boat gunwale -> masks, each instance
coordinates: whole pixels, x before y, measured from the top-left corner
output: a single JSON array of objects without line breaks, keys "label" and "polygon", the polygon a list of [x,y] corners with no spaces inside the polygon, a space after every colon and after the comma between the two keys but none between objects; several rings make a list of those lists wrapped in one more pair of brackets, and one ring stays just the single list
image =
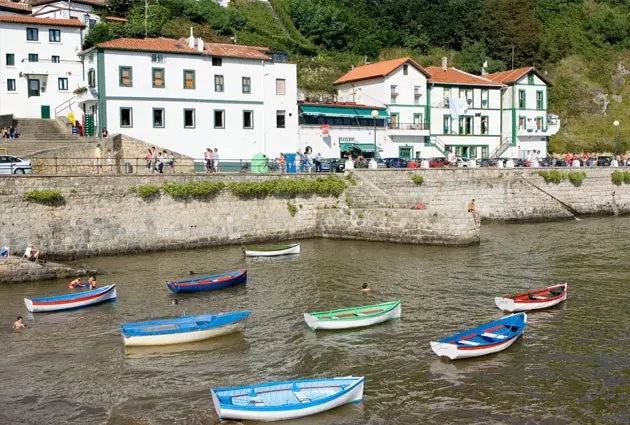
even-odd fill
[{"label": "boat gunwale", "polygon": [[66,304],[85,301],[94,298],[102,296],[111,292],[116,287],[116,283],[91,290],[78,292],[67,294],[46,297],[30,298],[26,298],[34,305],[43,305]]},{"label": "boat gunwale", "polygon": [[[509,341],[523,333],[527,322],[527,315],[523,312],[518,312],[490,322],[483,323],[480,325],[470,328],[461,330],[439,340],[434,342],[441,344],[452,344],[459,350],[470,351],[470,349],[475,349],[490,348]],[[522,319],[522,324],[517,332],[510,332],[509,337],[506,339],[470,347],[463,347],[456,344],[456,341],[464,339],[463,337],[474,333],[478,329],[487,327],[487,326],[500,324],[506,326],[516,326],[516,323],[520,323]],[[511,324],[505,323],[504,320],[514,316],[521,316],[522,318],[517,318],[518,322]],[[481,329],[479,333],[474,334],[475,337],[479,336],[487,330]]]},{"label": "boat gunwale", "polygon": [[[515,294],[506,295],[498,298],[504,299],[511,300],[515,303],[539,303],[553,301],[558,299],[562,297],[567,293],[568,289],[568,285],[565,281],[565,283],[537,289]],[[549,291],[554,288],[558,288],[560,287],[564,287],[563,292],[558,295],[539,300],[537,299],[529,299],[518,300],[517,298],[526,296],[540,292]]]},{"label": "boat gunwale", "polygon": [[[171,284],[179,286],[193,286],[200,285],[198,286],[220,284],[230,280],[239,278],[247,274],[247,268],[243,268],[241,269],[228,272],[211,275],[205,275],[197,278],[182,280],[167,280],[167,284]],[[219,279],[222,278],[227,278],[221,281],[211,282],[199,283],[201,280],[213,278]]]},{"label": "boat gunwale", "polygon": [[294,243],[296,244],[284,245],[271,246],[265,247],[266,246],[251,248],[245,248],[243,249],[247,252],[273,252],[286,250],[294,248],[299,245],[301,244],[299,243]]},{"label": "boat gunwale", "polygon": [[[389,313],[401,304],[400,300],[396,301],[392,301],[378,304],[340,309],[325,311],[306,313],[310,316],[315,318],[318,322],[323,321],[350,321],[376,317]],[[321,318],[317,316],[326,315],[332,316],[336,313],[347,312],[350,310],[355,310],[375,308],[384,305],[391,305],[391,308],[385,309],[383,311],[357,316],[356,315],[345,317],[335,318],[331,317],[327,318]]]},{"label": "boat gunwale", "polygon": [[[128,323],[120,325],[121,334],[126,338],[130,338],[132,337],[139,338],[156,336],[171,335],[185,334],[193,332],[200,332],[232,325],[236,324],[246,319],[250,316],[251,312],[247,311],[238,311],[215,314],[208,314],[192,316],[183,316],[171,318],[153,320]],[[145,324],[147,325],[153,323],[166,322],[170,320],[185,319],[198,319],[212,315],[212,319],[228,316],[239,316],[223,324],[204,327],[191,328],[186,330],[180,330],[179,326],[173,333],[172,329],[161,331],[156,331],[137,333],[133,332],[134,329],[128,329]],[[214,320],[209,320],[209,325]],[[125,326],[129,327],[126,330]],[[173,323],[172,324],[177,325],[177,323]],[[127,332],[131,330],[131,333]]]}]

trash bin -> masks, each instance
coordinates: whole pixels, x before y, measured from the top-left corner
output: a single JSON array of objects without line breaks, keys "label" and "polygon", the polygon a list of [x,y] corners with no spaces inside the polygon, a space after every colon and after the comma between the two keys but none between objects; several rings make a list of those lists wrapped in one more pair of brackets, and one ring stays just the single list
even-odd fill
[{"label": "trash bin", "polygon": [[125,173],[132,173],[133,171],[132,164],[131,166],[130,162],[124,162],[124,167]]},{"label": "trash bin", "polygon": [[265,154],[260,153],[253,155],[251,162],[251,168],[250,172],[253,174],[265,174],[269,172],[268,165],[268,158]]}]

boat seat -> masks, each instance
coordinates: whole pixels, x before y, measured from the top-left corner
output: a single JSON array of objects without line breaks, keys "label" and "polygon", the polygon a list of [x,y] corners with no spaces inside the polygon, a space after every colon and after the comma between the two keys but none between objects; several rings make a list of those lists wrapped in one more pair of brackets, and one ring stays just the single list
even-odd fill
[{"label": "boat seat", "polygon": [[372,309],[374,310],[369,310],[360,312],[359,314],[362,315],[367,315],[382,312],[382,309]]},{"label": "boat seat", "polygon": [[265,405],[263,400],[259,397],[251,397],[249,401],[249,404],[257,407],[260,407]]},{"label": "boat seat", "polygon": [[555,289],[550,291],[550,292],[553,296],[557,296],[561,295],[564,291],[563,287],[558,289]]},{"label": "boat seat", "polygon": [[311,400],[305,394],[300,391],[294,391],[293,393],[300,402],[301,403],[310,402]]},{"label": "boat seat", "polygon": [[485,332],[481,335],[483,336],[496,339],[503,339],[507,338],[507,336],[493,333],[487,332]]},{"label": "boat seat", "polygon": [[540,296],[536,296],[531,294],[528,294],[528,298],[531,300],[543,300],[547,298],[549,297]]},{"label": "boat seat", "polygon": [[476,346],[480,345],[480,343],[466,340],[458,340],[457,343],[463,344],[465,345]]}]

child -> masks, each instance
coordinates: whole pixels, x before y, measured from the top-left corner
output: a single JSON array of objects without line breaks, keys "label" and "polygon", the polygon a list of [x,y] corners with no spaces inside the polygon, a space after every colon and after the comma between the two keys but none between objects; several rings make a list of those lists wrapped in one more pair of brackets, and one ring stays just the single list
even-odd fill
[{"label": "child", "polygon": [[77,278],[69,283],[68,286],[71,289],[78,287],[80,284],[81,286],[81,282],[80,278]]},{"label": "child", "polygon": [[20,329],[25,327],[23,323],[23,319],[22,316],[18,316],[16,321],[13,323],[12,328],[13,329]]},{"label": "child", "polygon": [[362,287],[362,292],[368,292],[372,289],[368,288],[368,284],[366,283],[364,283]]},{"label": "child", "polygon": [[114,163],[112,155],[111,149],[108,149],[106,159],[108,168],[108,172],[111,173],[113,172],[113,165]]},{"label": "child", "polygon": [[96,289],[96,280],[95,276],[90,276],[89,280],[88,281],[89,285],[89,289],[92,290],[92,289]]}]

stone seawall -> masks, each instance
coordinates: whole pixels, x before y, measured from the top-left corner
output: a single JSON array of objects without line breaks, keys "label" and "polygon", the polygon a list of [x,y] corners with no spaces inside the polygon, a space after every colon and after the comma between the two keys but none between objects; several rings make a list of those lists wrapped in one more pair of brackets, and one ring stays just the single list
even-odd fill
[{"label": "stone seawall", "polygon": [[[432,215],[420,211],[404,210],[387,212],[358,210],[347,206],[344,197],[308,196],[239,198],[224,190],[207,200],[175,200],[165,193],[147,201],[131,191],[129,187],[150,184],[159,186],[165,182],[210,181],[253,181],[295,177],[228,175],[179,175],[41,176],[3,177],[0,189],[0,220],[3,230],[0,234],[0,246],[7,245],[15,252],[23,251],[28,241],[38,245],[48,259],[70,259],[99,255],[273,241],[280,241],[324,236],[398,242],[451,245],[465,245],[479,242],[479,227],[469,214],[461,212]],[[57,189],[65,199],[55,207],[24,200],[24,192],[43,189]],[[291,216],[287,202],[294,204],[298,210],[295,216]]]}]

